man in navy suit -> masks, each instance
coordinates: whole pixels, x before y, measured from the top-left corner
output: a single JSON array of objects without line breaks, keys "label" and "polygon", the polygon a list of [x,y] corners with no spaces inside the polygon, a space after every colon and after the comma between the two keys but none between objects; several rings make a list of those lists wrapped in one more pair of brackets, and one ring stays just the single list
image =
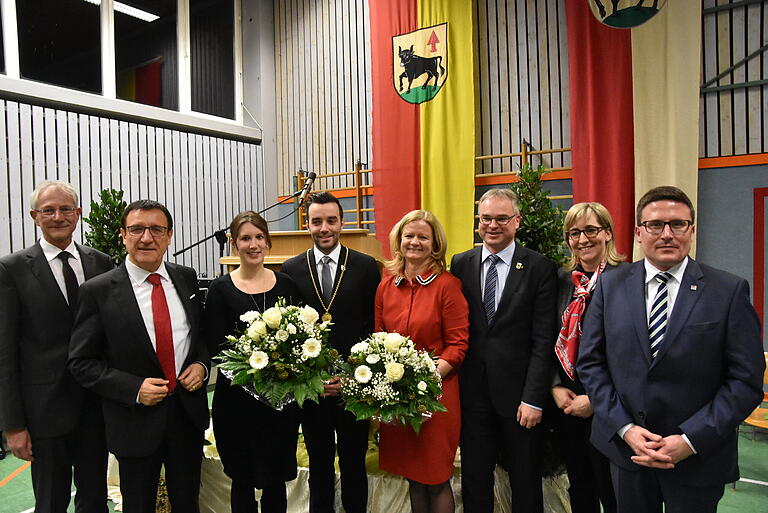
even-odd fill
[{"label": "man in navy suit", "polygon": [[601,277],[585,321],[577,369],[594,408],[592,443],[611,459],[611,469],[619,512],[660,512],[663,503],[667,512],[715,512],[725,484],[739,479],[737,456],[737,426],[761,400],[764,363],[758,318],[751,304],[747,281],[730,274],[698,263],[688,256],[695,230],[694,207],[684,191],[666,185],[649,190],[638,202],[635,236],[646,258]]}]

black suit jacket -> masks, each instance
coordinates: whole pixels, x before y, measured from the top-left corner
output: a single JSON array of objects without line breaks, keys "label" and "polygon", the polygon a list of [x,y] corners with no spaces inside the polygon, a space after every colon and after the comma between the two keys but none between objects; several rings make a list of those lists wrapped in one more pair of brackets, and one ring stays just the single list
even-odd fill
[{"label": "black suit jacket", "polygon": [[[67,370],[68,347],[73,320],[73,314],[55,279],[39,243],[0,258],[0,431],[27,427],[33,438],[56,437],[70,432],[76,425],[85,391],[76,382]],[[108,256],[92,248],[76,245],[80,256],[86,280],[112,269],[112,263]]]},{"label": "black suit jacket", "polygon": [[[349,355],[351,346],[370,335],[374,329],[374,306],[376,290],[381,279],[381,275],[375,260],[370,256],[342,246],[334,280],[334,291],[340,279],[342,280],[330,310],[334,322],[329,339],[330,344],[344,356]],[[307,252],[302,253],[284,262],[281,270],[291,276],[296,284],[303,302],[313,307],[322,315],[324,310],[314,289],[321,291],[314,252],[312,249],[309,253],[309,262],[311,273],[307,262]],[[347,266],[342,279],[342,269],[348,252]]]},{"label": "black suit jacket", "polygon": [[[473,397],[482,394],[489,396],[498,415],[515,418],[520,401],[543,408],[549,395],[552,373],[552,350],[557,329],[555,318],[557,288],[556,281],[556,265],[544,256],[517,243],[509,272],[496,313],[489,325],[482,302],[481,271],[482,248],[478,247],[454,256],[451,262],[451,272],[461,280],[463,291],[468,303],[470,324],[469,349],[459,374],[461,389],[462,405],[470,405]],[[484,384],[483,372],[487,377],[487,388]]]},{"label": "black suit jacket", "polygon": [[[69,368],[76,379],[85,387],[92,390],[102,397],[108,449],[119,457],[144,457],[154,452],[164,438],[169,405],[165,399],[154,406],[145,406],[137,403],[138,392],[144,379],[148,377],[164,377],[162,369],[148,334],[124,262],[121,266],[88,282],[80,289],[78,309],[69,350]],[[200,327],[201,300],[195,271],[190,268],[166,262],[166,267],[182,302],[190,326],[191,340],[189,352],[180,372],[192,363],[201,362],[209,369],[210,361]],[[208,410],[205,386],[190,393],[179,384],[174,391],[195,426],[202,433],[208,425]]]},{"label": "black suit jacket", "polygon": [[758,317],[751,305],[747,281],[727,273],[689,260],[668,323],[663,345],[655,359],[650,356],[645,298],[645,271],[643,260],[602,275],[587,312],[577,366],[579,375],[590,397],[594,412],[592,443],[616,464],[632,471],[640,467],[630,461],[631,449],[617,434],[618,429],[632,422],[662,436],[685,433],[698,453],[677,464],[674,469],[659,471],[658,476],[697,486],[718,485],[738,479],[736,428],[761,400],[764,362]]}]

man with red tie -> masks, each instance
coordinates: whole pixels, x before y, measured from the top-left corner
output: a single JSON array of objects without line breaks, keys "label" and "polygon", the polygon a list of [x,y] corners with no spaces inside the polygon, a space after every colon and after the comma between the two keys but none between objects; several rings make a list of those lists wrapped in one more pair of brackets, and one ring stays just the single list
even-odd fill
[{"label": "man with red tie", "polygon": [[129,204],[122,216],[121,234],[129,256],[120,267],[89,282],[80,289],[79,304],[70,345],[69,368],[79,382],[102,397],[108,449],[117,456],[120,466],[120,481],[125,513],[153,513],[160,468],[165,464],[165,477],[173,511],[197,512],[203,433],[208,424],[208,410],[204,387],[209,359],[200,331],[200,304],[196,273],[193,269],[162,260],[172,238],[172,218],[165,205],[149,200],[140,200]]}]

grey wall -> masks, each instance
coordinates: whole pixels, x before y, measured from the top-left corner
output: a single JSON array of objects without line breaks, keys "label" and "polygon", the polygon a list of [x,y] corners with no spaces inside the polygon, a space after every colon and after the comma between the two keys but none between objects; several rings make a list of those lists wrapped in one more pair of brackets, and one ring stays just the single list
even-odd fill
[{"label": "grey wall", "polygon": [[[697,260],[701,262],[733,273],[747,280],[754,294],[753,271],[754,189],[768,187],[768,165],[729,168],[703,169],[699,171],[697,238]],[[768,321],[763,327],[764,345],[768,336]],[[768,305],[768,286],[764,292],[764,304]],[[764,315],[764,321],[768,319],[768,315]]]}]

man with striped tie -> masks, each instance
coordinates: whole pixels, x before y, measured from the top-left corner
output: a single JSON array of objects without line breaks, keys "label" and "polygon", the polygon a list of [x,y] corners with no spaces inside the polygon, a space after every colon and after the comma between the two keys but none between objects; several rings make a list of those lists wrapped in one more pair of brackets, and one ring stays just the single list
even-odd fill
[{"label": "man with striped tie", "polygon": [[492,513],[494,509],[494,468],[499,461],[508,472],[512,492],[510,510],[514,513],[539,513],[543,511],[543,495],[541,483],[541,426],[542,408],[546,404],[551,384],[553,355],[552,348],[557,332],[556,319],[556,265],[546,257],[516,242],[515,235],[520,223],[519,199],[510,188],[492,188],[483,194],[478,205],[478,232],[484,244],[452,257],[450,271],[462,281],[462,289],[468,304],[470,326],[469,349],[460,371],[462,491],[465,513]]},{"label": "man with striped tie", "polygon": [[737,455],[737,426],[762,399],[763,356],[758,318],[751,304],[747,281],[733,275],[696,262],[688,256],[695,231],[695,212],[690,198],[677,187],[665,186],[650,190],[638,201],[635,235],[645,258],[602,277],[593,297],[584,327],[577,368],[594,408],[592,443],[609,457],[619,512],[660,512],[663,503],[667,512],[715,512],[725,484],[739,478]]}]

